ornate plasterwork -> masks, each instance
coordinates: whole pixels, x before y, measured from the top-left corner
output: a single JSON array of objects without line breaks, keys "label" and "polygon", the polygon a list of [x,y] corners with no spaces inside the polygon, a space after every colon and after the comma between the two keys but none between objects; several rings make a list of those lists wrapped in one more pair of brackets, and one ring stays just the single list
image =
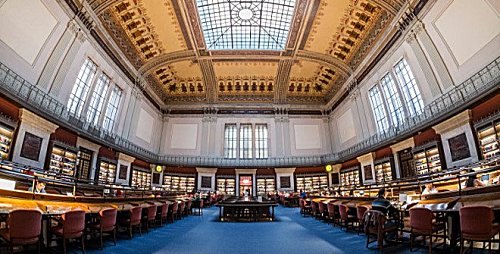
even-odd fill
[{"label": "ornate plasterwork", "polygon": [[[168,105],[187,103],[250,102],[258,102],[280,104],[324,105],[334,97],[361,62],[394,15],[403,5],[403,0],[344,0],[337,2],[326,0],[297,0],[286,49],[282,51],[251,51],[247,50],[213,51],[206,50],[196,7],[195,0],[153,0],[158,2],[144,2],[149,0],[84,0],[94,11],[99,20],[126,57],[136,69],[143,90],[153,91]],[[301,61],[308,61],[318,65],[300,73],[292,71],[292,66]],[[168,29],[159,22],[158,11],[151,6],[161,6],[165,11],[165,22],[169,24]],[[227,64],[241,68],[243,73],[235,68],[232,73],[226,72],[227,68],[219,68],[218,66]],[[249,62],[257,62],[262,64],[261,68],[242,68]],[[198,69],[185,68],[177,70],[183,61],[190,63]],[[321,47],[307,47],[314,40],[321,40]],[[165,38],[165,31],[172,32],[172,38]],[[236,89],[236,82],[241,82],[240,90]],[[173,46],[171,39],[180,46]]]},{"label": "ornate plasterwork", "polygon": [[237,76],[235,77],[231,77],[219,78],[217,88],[219,96],[232,95],[254,95],[252,96],[272,95],[274,92],[274,77],[267,77],[247,76],[241,77]]},{"label": "ornate plasterwork", "polygon": [[113,17],[120,25],[135,48],[139,55],[144,60],[148,60],[156,56],[161,55],[164,51],[162,44],[154,30],[154,27],[146,13],[141,1],[126,0],[121,2],[110,8],[110,11]]},{"label": "ornate plasterwork", "polygon": [[330,90],[330,86],[332,82],[336,77],[335,72],[332,68],[329,68],[324,66],[320,66],[318,73],[316,73],[314,78],[307,79],[297,78],[292,78],[289,83],[288,90],[289,95],[295,96],[298,95],[322,96]]},{"label": "ornate plasterwork", "polygon": [[370,1],[363,1],[352,2],[349,7],[341,22],[342,26],[339,26],[327,51],[331,55],[343,60],[347,63],[357,50],[363,40],[376,22],[380,14],[382,9]]}]

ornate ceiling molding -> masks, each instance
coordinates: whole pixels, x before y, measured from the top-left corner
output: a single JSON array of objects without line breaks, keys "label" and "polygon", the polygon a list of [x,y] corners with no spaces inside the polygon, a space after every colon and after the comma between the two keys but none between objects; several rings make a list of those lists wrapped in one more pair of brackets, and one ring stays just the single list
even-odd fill
[{"label": "ornate ceiling molding", "polygon": [[390,15],[395,16],[396,16],[402,6],[402,5],[399,1],[391,0],[373,0],[373,2],[383,9],[387,11]]},{"label": "ornate ceiling molding", "polygon": [[87,0],[87,1],[94,11],[94,13],[98,16],[105,12],[108,9],[112,6],[124,0]]},{"label": "ornate ceiling molding", "polygon": [[163,54],[149,60],[145,64],[139,68],[138,73],[143,74],[148,73],[157,69],[163,66],[171,64],[177,62],[185,61],[196,60],[196,52],[192,50],[182,50],[184,51],[179,51]]},{"label": "ornate ceiling molding", "polygon": [[199,63],[202,72],[203,78],[204,83],[206,87],[206,101],[209,103],[213,103],[217,102],[217,81],[215,73],[212,62],[209,60],[200,60]]},{"label": "ornate ceiling molding", "polygon": [[342,76],[347,77],[351,76],[353,72],[352,69],[341,60],[333,56],[317,52],[304,50],[298,50],[296,56],[297,60],[304,60],[316,62],[323,65],[333,68]]},{"label": "ornate ceiling molding", "polygon": [[293,60],[289,59],[290,60],[284,60],[280,61],[278,68],[275,84],[276,84],[275,87],[274,102],[278,104],[282,104],[286,103],[287,92],[288,88],[288,83],[290,76],[291,69],[293,64]]}]

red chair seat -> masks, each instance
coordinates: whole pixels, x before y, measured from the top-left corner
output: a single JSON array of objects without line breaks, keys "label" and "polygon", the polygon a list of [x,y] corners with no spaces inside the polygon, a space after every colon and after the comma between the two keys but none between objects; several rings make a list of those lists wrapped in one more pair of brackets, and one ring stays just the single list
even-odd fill
[{"label": "red chair seat", "polygon": [[57,226],[52,228],[51,227],[51,232],[56,235],[59,236],[65,236],[65,238],[74,238],[82,236],[83,232],[83,231],[78,232],[74,232],[70,233],[68,232],[64,233],[63,226]]},{"label": "red chair seat", "polygon": [[25,238],[12,238],[11,240],[10,234],[8,229],[3,229],[1,230],[0,231],[0,236],[2,237],[13,244],[18,245],[27,245],[37,243],[39,239],[39,237]]},{"label": "red chair seat", "polygon": [[[91,229],[96,230],[100,230],[101,228],[101,223],[97,222],[89,224],[88,223],[88,227]],[[106,232],[111,231],[115,229],[115,226],[107,226],[109,227],[104,227],[103,226],[102,231]]]},{"label": "red chair seat", "polygon": [[475,241],[482,241],[485,239],[489,239],[493,237],[500,232],[500,225],[496,223],[495,222],[492,226],[491,231],[489,234],[468,234],[464,232],[462,232],[464,238]]}]

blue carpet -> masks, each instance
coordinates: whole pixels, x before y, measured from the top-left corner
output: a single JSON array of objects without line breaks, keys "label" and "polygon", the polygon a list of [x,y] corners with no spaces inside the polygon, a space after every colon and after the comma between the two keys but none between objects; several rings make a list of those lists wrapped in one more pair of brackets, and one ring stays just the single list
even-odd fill
[{"label": "blue carpet", "polygon": [[[204,216],[190,216],[174,223],[153,230],[140,236],[136,233],[131,241],[122,236],[115,247],[110,240],[106,241],[106,245],[103,251],[98,250],[91,246],[87,248],[87,253],[115,253],[119,254],[158,253],[212,253],[217,254],[234,253],[271,253],[275,254],[334,253],[378,253],[374,242],[370,250],[365,247],[366,236],[351,232],[347,233],[335,227],[309,217],[301,217],[298,208],[289,208],[277,207],[276,212],[277,221],[273,222],[236,223],[232,222],[217,222],[218,208],[204,209]],[[387,246],[384,250],[385,253],[410,253],[408,245]],[[428,253],[425,247],[411,253]],[[72,253],[79,253],[78,249],[73,249]]]}]

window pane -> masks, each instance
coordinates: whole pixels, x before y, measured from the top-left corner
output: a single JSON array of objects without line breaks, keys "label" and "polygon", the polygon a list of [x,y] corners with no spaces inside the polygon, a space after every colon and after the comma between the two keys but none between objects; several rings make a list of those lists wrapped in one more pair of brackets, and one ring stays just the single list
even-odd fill
[{"label": "window pane", "polygon": [[109,131],[112,131],[116,118],[118,108],[122,93],[122,91],[118,86],[114,86],[111,92],[107,108],[105,115],[103,124],[103,128]]},{"label": "window pane", "polygon": [[395,67],[396,76],[400,84],[401,89],[404,97],[405,103],[407,106],[410,116],[421,114],[423,111],[424,106],[422,98],[418,87],[415,79],[405,59],[402,59]]},{"label": "window pane", "polygon": [[87,59],[82,66],[76,80],[74,85],[67,105],[68,111],[78,117],[80,117],[83,107],[87,98],[88,93],[93,80],[97,70],[97,66],[89,59]]},{"label": "window pane", "polygon": [[255,158],[263,159],[264,158],[268,158],[268,132],[267,125],[265,124],[257,124],[255,127],[255,138],[256,154]]},{"label": "window pane", "polygon": [[87,113],[87,122],[89,122],[94,125],[97,125],[101,114],[104,102],[106,96],[110,81],[109,77],[108,77],[104,74],[102,74],[99,78],[99,79],[94,90],[94,91]]},{"label": "window pane", "polygon": [[239,139],[240,151],[240,158],[252,158],[252,125],[250,124],[241,124],[240,127],[240,135]]},{"label": "window pane", "polygon": [[226,124],[225,126],[224,139],[224,156],[225,158],[234,159],[236,158],[237,146],[237,136],[236,138],[237,131],[236,133],[237,128],[236,124]]},{"label": "window pane", "polygon": [[397,126],[404,121],[404,114],[402,104],[396,89],[395,83],[390,74],[388,74],[382,78],[381,82],[382,90],[384,94],[388,108],[389,115],[393,126]]},{"label": "window pane", "polygon": [[380,92],[377,86],[374,86],[371,90],[370,88],[369,95],[370,101],[372,108],[378,131],[381,132],[387,129],[388,127],[388,122],[386,114]]}]

